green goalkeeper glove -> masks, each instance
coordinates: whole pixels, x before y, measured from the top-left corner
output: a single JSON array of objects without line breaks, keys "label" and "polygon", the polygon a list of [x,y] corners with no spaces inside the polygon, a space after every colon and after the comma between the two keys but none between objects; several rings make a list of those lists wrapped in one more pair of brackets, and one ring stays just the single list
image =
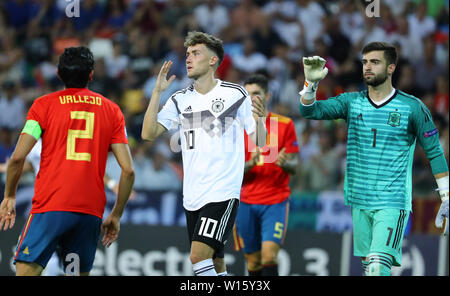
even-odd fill
[{"label": "green goalkeeper glove", "polygon": [[311,100],[315,99],[316,92],[319,81],[323,79],[328,73],[328,68],[324,67],[326,63],[326,60],[319,56],[315,56],[311,57],[303,57],[304,72],[305,78],[305,82],[304,87],[300,94],[302,96],[307,100]]}]

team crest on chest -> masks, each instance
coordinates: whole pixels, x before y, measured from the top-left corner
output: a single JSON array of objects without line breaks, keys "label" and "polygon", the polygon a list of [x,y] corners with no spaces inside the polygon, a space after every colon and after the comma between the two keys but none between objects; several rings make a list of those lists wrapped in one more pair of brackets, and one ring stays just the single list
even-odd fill
[{"label": "team crest on chest", "polygon": [[220,98],[212,100],[212,104],[211,109],[213,112],[217,113],[221,112],[224,108],[224,104],[225,100]]},{"label": "team crest on chest", "polygon": [[388,121],[387,123],[392,126],[395,127],[400,125],[400,120],[401,114],[398,112],[390,112],[389,115]]}]

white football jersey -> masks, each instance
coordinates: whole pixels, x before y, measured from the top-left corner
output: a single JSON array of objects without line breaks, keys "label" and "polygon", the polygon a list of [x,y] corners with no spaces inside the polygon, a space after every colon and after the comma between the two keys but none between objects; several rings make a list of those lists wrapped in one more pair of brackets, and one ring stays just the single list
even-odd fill
[{"label": "white football jersey", "polygon": [[[249,135],[256,131],[256,124],[252,114],[251,98],[243,87],[237,84],[217,80],[216,86],[206,94],[199,94],[192,85],[173,94],[158,114],[158,122],[168,130],[179,130],[179,136],[181,144],[184,174],[183,191],[183,204],[184,208],[191,211],[196,210],[208,203],[224,201],[233,198],[239,199],[244,170],[245,158],[244,128]],[[176,151],[173,143],[180,143],[171,139],[171,148]]]}]

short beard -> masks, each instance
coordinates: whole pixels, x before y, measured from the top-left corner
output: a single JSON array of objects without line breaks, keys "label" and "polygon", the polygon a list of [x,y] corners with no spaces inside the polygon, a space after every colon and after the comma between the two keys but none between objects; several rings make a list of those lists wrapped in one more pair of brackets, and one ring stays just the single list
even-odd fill
[{"label": "short beard", "polygon": [[366,84],[370,86],[376,87],[382,84],[386,81],[388,77],[388,73],[386,71],[383,76],[383,74],[381,74],[374,76],[372,81],[368,81],[368,79],[366,78],[364,78]]}]

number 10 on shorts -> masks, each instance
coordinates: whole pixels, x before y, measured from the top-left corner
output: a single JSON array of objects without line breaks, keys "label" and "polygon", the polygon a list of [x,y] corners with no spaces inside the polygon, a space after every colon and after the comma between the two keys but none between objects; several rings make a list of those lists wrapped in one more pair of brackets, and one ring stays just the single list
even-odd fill
[{"label": "number 10 on shorts", "polygon": [[[205,217],[201,217],[201,223],[198,235],[207,237],[212,238],[216,229],[218,221],[210,218]],[[212,223],[212,227],[211,225]]]}]

